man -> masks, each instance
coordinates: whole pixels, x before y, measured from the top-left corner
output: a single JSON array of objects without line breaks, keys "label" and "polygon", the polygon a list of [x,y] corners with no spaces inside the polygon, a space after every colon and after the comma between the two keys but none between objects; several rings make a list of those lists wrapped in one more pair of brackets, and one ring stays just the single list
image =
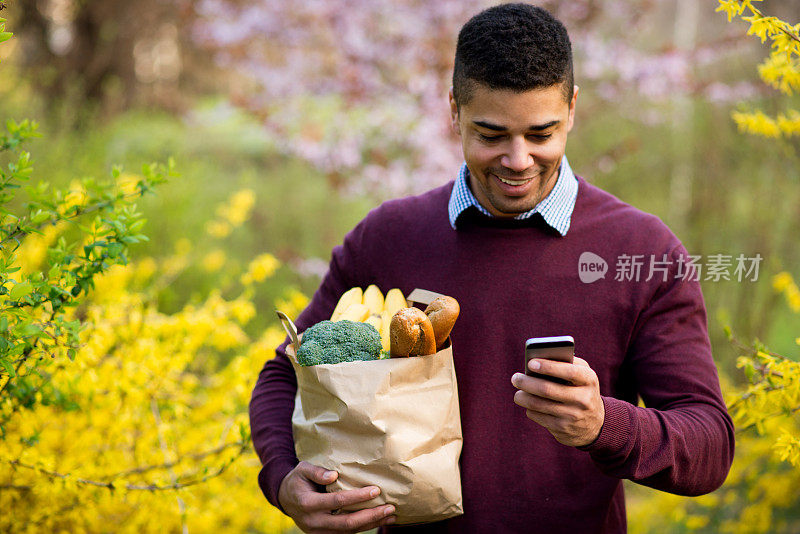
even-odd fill
[{"label": "man", "polygon": [[[465,162],[456,181],[415,197],[389,201],[369,213],[333,251],[330,268],[308,308],[296,320],[300,330],[329,317],[340,295],[351,286],[400,287],[406,294],[418,287],[454,296],[461,303],[461,314],[452,335],[464,440],[461,461],[464,515],[437,523],[403,528],[417,532],[591,532],[618,533],[627,531],[622,478],[676,494],[697,495],[713,491],[723,483],[733,458],[733,425],[724,405],[708,340],[705,310],[698,283],[682,275],[686,250],[661,221],[622,202],[574,175],[564,154],[568,134],[573,125],[578,89],[573,82],[571,46],[565,28],[544,10],[523,4],[508,4],[488,9],[472,18],[459,32],[450,102],[453,126],[461,138]],[[290,425],[297,380],[281,346],[264,368],[253,393],[250,410],[254,443],[264,466],[258,480],[268,500],[289,514],[305,532],[359,531],[392,523],[392,506],[383,506],[347,514],[330,514],[345,504],[367,501],[376,487],[326,494],[323,487],[338,475],[295,459]],[[523,349],[526,338],[569,334],[577,341],[574,364],[535,359],[529,369],[571,381],[572,386],[522,374]],[[639,276],[582,279],[578,266],[587,251],[599,258],[653,258]]]}]

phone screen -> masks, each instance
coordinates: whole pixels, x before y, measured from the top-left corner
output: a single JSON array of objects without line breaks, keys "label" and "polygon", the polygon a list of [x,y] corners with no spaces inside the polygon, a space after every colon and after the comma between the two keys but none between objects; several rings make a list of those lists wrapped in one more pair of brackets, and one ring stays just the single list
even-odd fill
[{"label": "phone screen", "polygon": [[574,354],[574,339],[570,336],[556,336],[558,337],[531,338],[526,341],[525,350],[525,374],[527,375],[545,379],[562,384],[571,385],[569,381],[555,377],[534,372],[529,370],[528,363],[531,359],[536,358],[572,363]]}]

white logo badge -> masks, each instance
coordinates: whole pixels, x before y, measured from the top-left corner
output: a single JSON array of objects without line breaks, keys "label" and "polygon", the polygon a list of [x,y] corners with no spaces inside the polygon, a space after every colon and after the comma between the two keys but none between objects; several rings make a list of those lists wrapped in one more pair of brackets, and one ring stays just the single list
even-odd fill
[{"label": "white logo badge", "polygon": [[608,271],[608,264],[603,258],[589,251],[582,253],[579,259],[579,274],[580,280],[584,283],[592,283],[605,276]]}]

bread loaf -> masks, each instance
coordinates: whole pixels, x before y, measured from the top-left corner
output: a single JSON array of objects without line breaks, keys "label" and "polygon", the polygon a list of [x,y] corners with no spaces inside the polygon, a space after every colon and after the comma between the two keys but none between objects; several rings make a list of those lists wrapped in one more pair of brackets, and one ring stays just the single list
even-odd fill
[{"label": "bread loaf", "polygon": [[402,308],[395,313],[390,324],[390,353],[392,357],[400,357],[435,354],[436,350],[436,342],[433,327],[429,318],[421,309],[410,307],[412,308]]},{"label": "bread loaf", "polygon": [[454,297],[442,296],[433,300],[427,307],[424,313],[428,316],[433,327],[437,350],[441,349],[448,337],[457,319],[460,312],[460,306]]}]

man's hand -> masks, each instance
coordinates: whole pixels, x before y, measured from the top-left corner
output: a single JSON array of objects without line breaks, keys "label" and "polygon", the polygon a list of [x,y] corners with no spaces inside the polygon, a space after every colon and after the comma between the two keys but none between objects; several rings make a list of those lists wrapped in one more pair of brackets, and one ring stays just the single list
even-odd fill
[{"label": "man's hand", "polygon": [[512,377],[512,384],[519,389],[514,396],[514,402],[527,409],[527,417],[546,428],[560,443],[570,446],[579,446],[591,444],[600,433],[604,419],[604,405],[599,392],[599,382],[596,374],[583,359],[575,357],[572,364],[542,359],[531,359],[528,367],[535,372],[569,380],[574,385],[563,385],[542,378],[532,377],[516,372]]},{"label": "man's hand", "polygon": [[333,514],[333,512],[345,506],[369,500],[380,494],[380,488],[372,486],[357,489],[330,493],[320,492],[317,486],[331,484],[339,474],[334,471],[327,471],[322,467],[302,461],[282,480],[279,490],[278,500],[285,511],[303,532],[319,534],[326,533],[359,532],[394,523],[395,517],[388,515],[394,513],[394,505],[384,505],[349,513]]}]

